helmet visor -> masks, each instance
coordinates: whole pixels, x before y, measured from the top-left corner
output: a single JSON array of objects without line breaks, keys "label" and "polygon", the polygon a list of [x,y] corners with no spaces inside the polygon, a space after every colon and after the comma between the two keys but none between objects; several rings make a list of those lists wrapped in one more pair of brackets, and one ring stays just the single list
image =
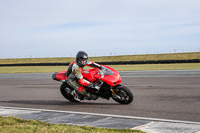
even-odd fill
[{"label": "helmet visor", "polygon": [[81,64],[85,66],[87,64],[88,58],[80,58],[79,60]]}]

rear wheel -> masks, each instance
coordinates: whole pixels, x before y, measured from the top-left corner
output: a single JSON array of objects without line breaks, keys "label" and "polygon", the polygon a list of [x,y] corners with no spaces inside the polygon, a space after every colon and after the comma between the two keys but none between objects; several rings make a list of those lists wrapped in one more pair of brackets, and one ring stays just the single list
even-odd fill
[{"label": "rear wheel", "polygon": [[76,100],[75,100],[71,94],[71,92],[73,89],[69,87],[66,83],[63,83],[60,87],[60,91],[63,96],[68,100],[72,102],[80,102]]},{"label": "rear wheel", "polygon": [[113,100],[114,100],[119,103],[122,104],[129,104],[133,101],[134,97],[131,91],[126,87],[122,85],[120,85],[116,86],[113,90],[117,95],[116,96],[113,92],[112,95]]}]

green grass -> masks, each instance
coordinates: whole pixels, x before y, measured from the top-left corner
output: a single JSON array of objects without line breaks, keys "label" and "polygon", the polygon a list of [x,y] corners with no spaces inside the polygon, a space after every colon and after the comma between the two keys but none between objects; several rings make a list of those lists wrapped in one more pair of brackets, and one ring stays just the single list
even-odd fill
[{"label": "green grass", "polygon": [[127,129],[123,130],[116,129],[100,128],[91,127],[83,126],[73,126],[62,124],[51,124],[43,122],[36,120],[23,120],[18,118],[12,117],[1,117],[0,115],[0,132],[3,133],[143,133],[143,132],[136,130]]},{"label": "green grass", "polygon": [[182,63],[178,64],[150,64],[134,65],[110,65],[110,66],[119,71],[133,71],[148,70],[176,70],[191,69],[200,69],[200,63],[185,63],[181,64]]},{"label": "green grass", "polygon": [[[157,60],[178,60],[195,59],[200,59],[200,52],[196,52],[192,53],[184,53],[166,54],[158,54],[140,55],[130,55],[118,56],[114,56],[96,57],[89,57],[89,60],[97,62],[101,62],[124,61],[140,61]],[[65,57],[61,57],[63,58],[31,58],[13,59],[0,59],[0,64],[11,64],[28,63],[62,63],[71,62],[76,58]]]},{"label": "green grass", "polygon": [[[97,62],[103,62],[112,61],[110,62],[117,61],[138,61],[159,60],[174,60],[195,59],[200,59],[200,52],[196,52],[192,53],[186,53],[166,54],[162,54],[142,55],[135,55],[117,56],[97,57],[93,57],[89,58],[89,60]],[[178,64],[152,64],[124,65],[108,65],[119,71],[143,70],[167,70],[188,69],[200,69],[200,64],[198,63],[182,63]],[[0,73],[38,73],[55,72],[67,70],[67,66],[31,66],[23,67],[25,66],[21,66],[17,67],[0,67]],[[66,58],[62,57],[64,58],[36,58],[16,59],[0,59],[0,64],[9,64],[28,63],[44,63],[67,62],[71,62],[75,59],[73,58]]]},{"label": "green grass", "polygon": [[[147,70],[171,70],[188,69],[200,69],[200,63],[181,63],[177,64],[149,64],[131,65],[108,65],[111,67],[119,71],[130,71]],[[27,66],[22,66],[18,67],[0,67],[0,73],[47,73],[52,72],[50,73],[56,72],[68,70],[66,69],[69,67],[65,66]],[[87,69],[91,67],[89,67],[84,68]]]}]

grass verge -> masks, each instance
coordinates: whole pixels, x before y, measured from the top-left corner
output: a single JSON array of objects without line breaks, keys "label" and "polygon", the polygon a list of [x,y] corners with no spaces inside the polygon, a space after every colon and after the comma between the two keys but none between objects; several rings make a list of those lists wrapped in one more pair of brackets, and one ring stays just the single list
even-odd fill
[{"label": "grass verge", "polygon": [[62,124],[51,124],[43,122],[36,120],[24,120],[14,117],[1,117],[0,115],[0,132],[5,133],[12,133],[10,132],[17,133],[21,133],[25,132],[32,133],[59,133],[57,132],[64,133],[104,133],[143,133],[142,131],[136,130],[127,129],[121,130],[117,129],[99,128],[83,126],[73,126]]},{"label": "grass verge", "polygon": [[[200,69],[200,63],[181,63],[177,64],[149,64],[131,65],[108,65],[111,67],[119,71],[132,71],[149,70],[172,70],[189,69]],[[21,66],[19,67],[0,67],[0,73],[43,73],[56,72],[68,70],[66,69],[69,67],[65,66]],[[90,68],[88,67],[84,68],[86,69]]]},{"label": "grass verge", "polygon": [[[195,52],[191,53],[183,53],[165,54],[156,54],[138,55],[132,55],[114,56],[94,57],[89,57],[90,62],[91,61],[100,62],[108,62],[125,61],[141,61],[158,60],[181,60],[196,59],[200,59],[200,52]],[[76,58],[65,57],[61,57],[59,58],[28,58],[10,59],[0,59],[0,64],[11,64],[28,63],[62,63],[71,62]]]}]

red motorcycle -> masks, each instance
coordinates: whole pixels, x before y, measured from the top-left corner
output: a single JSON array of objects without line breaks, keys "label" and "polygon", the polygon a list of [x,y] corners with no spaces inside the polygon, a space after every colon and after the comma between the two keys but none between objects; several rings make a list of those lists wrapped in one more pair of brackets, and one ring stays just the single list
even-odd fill
[{"label": "red motorcycle", "polygon": [[[112,99],[121,104],[128,104],[132,102],[134,97],[131,91],[126,87],[120,84],[122,80],[120,75],[119,74],[116,70],[112,68],[107,66],[101,65],[102,67],[101,71],[97,68],[85,70],[82,73],[83,77],[89,81],[94,83],[98,83],[100,86],[100,87],[99,91],[94,90],[86,87],[86,95],[82,96],[82,95],[79,96],[81,100],[96,100],[100,97],[109,100],[111,96],[112,98]],[[61,72],[57,72],[52,75],[52,79],[63,82],[62,83],[62,85],[60,87],[61,94],[68,100],[72,102],[79,102],[75,100],[71,94],[71,91],[75,90],[67,84],[66,81],[67,78],[66,73],[68,71],[59,71]]]}]

